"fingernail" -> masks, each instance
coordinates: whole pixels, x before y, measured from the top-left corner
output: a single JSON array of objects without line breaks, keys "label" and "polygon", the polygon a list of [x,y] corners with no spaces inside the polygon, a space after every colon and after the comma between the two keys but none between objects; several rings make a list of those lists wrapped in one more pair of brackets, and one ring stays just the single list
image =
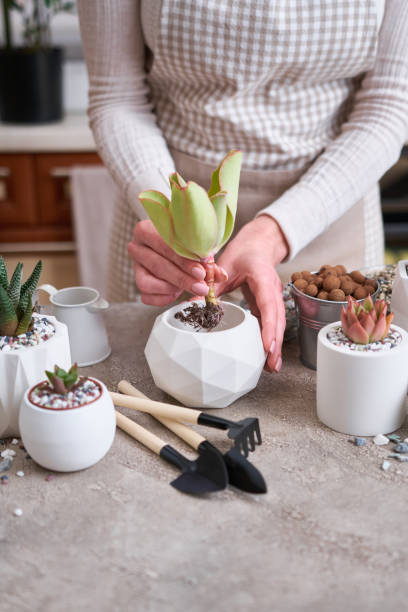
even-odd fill
[{"label": "fingernail", "polygon": [[200,295],[207,295],[209,290],[209,286],[202,282],[197,282],[192,284],[192,290],[195,294]]},{"label": "fingernail", "polygon": [[281,370],[282,365],[282,361],[281,357],[279,357],[275,367],[275,371],[278,372]]},{"label": "fingernail", "polygon": [[277,341],[273,340],[270,347],[269,352],[272,353],[274,352],[276,344],[276,342]]},{"label": "fingernail", "polygon": [[220,267],[220,270],[222,274],[224,280],[227,280],[228,278],[228,274],[226,270],[224,268]]},{"label": "fingernail", "polygon": [[205,277],[205,272],[203,268],[198,266],[194,266],[191,271],[191,273],[195,278],[199,280],[203,280]]}]

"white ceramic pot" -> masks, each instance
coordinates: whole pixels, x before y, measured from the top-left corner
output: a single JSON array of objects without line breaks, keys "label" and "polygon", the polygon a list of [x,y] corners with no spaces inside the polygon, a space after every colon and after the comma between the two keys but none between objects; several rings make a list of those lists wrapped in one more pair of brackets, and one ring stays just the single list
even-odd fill
[{"label": "white ceramic pot", "polygon": [[391,311],[394,312],[394,322],[408,331],[408,260],[403,260],[398,262],[395,277],[393,282],[391,304]]},{"label": "white ceramic pot", "polygon": [[401,342],[390,350],[375,352],[366,352],[352,351],[342,346],[337,346],[328,340],[327,336],[330,331],[340,326],[341,322],[335,322],[321,329],[318,336],[317,361],[317,416],[326,426],[343,433],[359,436],[373,436],[379,433],[389,433],[399,428],[405,419],[408,384],[408,334],[400,327],[392,324],[391,329],[400,333],[402,337]]},{"label": "white ceramic pot", "polygon": [[107,389],[103,383],[96,379],[91,379],[99,384],[102,389],[101,396],[88,404],[76,408],[61,410],[45,408],[32,403],[29,398],[30,389],[26,391],[21,406],[19,422],[23,443],[29,454],[38,464],[50,470],[65,472],[81,470],[93,465],[103,458],[110,448],[113,442],[116,426],[114,406]]},{"label": "white ceramic pot", "polygon": [[192,304],[186,302],[173,307],[157,317],[145,349],[145,353],[155,384],[160,388],[184,404],[191,407],[220,408],[227,406],[256,386],[264,366],[266,356],[264,351],[258,321],[251,313],[232,303],[222,303],[225,313],[221,324],[210,332],[198,332],[174,318],[175,313]]},{"label": "white ceramic pot", "polygon": [[65,324],[58,322],[53,316],[45,316],[55,328],[56,333],[46,341],[34,346],[26,347],[6,352],[0,350],[0,438],[19,434],[18,417],[21,401],[27,388],[43,379],[45,370],[53,370],[55,363],[64,369],[68,369],[71,364],[70,348],[67,328]]}]

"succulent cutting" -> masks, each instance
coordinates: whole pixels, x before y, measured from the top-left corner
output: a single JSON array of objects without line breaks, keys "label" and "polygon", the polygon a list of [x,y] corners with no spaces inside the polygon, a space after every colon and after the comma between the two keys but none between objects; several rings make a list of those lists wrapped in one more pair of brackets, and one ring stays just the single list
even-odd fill
[{"label": "succulent cutting", "polygon": [[28,331],[32,323],[32,296],[39,280],[42,268],[42,261],[38,261],[31,274],[24,284],[22,284],[22,276],[23,264],[19,262],[16,267],[9,282],[6,266],[3,257],[0,257],[0,336],[17,336]]},{"label": "succulent cutting", "polygon": [[212,175],[210,187],[208,191],[193,181],[186,181],[177,171],[170,176],[171,200],[159,191],[149,190],[140,193],[139,198],[160,236],[176,253],[186,258],[198,261],[205,267],[206,273],[205,280],[210,288],[206,299],[206,306],[221,310],[215,297],[214,280],[214,256],[227,242],[233,231],[237,207],[239,181],[242,158],[242,151],[232,150],[221,162]]},{"label": "succulent cutting", "polygon": [[383,340],[388,334],[393,317],[393,313],[387,314],[387,304],[384,299],[374,302],[370,296],[361,304],[349,295],[347,306],[342,308],[341,315],[342,330],[347,337],[353,342],[357,344],[367,344]]},{"label": "succulent cutting", "polygon": [[68,372],[61,368],[57,365],[54,366],[54,372],[45,371],[51,387],[55,392],[63,395],[67,393],[73,389],[79,380],[78,369],[77,363],[73,364]]}]

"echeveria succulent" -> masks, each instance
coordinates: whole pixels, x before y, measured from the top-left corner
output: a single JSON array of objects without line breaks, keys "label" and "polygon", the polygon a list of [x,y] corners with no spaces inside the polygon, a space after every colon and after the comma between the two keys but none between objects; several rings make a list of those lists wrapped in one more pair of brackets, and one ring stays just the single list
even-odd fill
[{"label": "echeveria succulent", "polygon": [[78,372],[78,366],[76,362],[74,365],[72,365],[68,372],[56,365],[54,367],[54,372],[47,371],[45,372],[52,388],[56,393],[65,394],[73,388],[77,382],[79,377]]},{"label": "echeveria succulent", "polygon": [[239,181],[242,158],[242,152],[237,150],[227,154],[212,175],[211,184],[208,191],[193,181],[186,181],[177,171],[170,176],[171,200],[159,191],[149,190],[140,193],[139,198],[155,227],[163,239],[175,252],[184,257],[201,262],[207,269],[207,281],[210,286],[209,301],[216,302],[213,289],[214,275],[213,265],[214,255],[225,245],[232,233],[236,215]]},{"label": "echeveria succulent", "polygon": [[387,305],[385,300],[379,300],[374,303],[370,295],[361,305],[349,295],[348,300],[347,308],[343,307],[341,313],[341,321],[344,334],[353,342],[359,344],[366,344],[384,339],[387,335],[393,318],[393,313],[387,314]]}]

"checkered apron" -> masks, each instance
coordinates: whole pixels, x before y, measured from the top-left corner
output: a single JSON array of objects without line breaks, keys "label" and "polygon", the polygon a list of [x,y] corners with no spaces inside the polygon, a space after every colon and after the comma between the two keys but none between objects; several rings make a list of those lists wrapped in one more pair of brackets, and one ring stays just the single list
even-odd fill
[{"label": "checkered apron", "polygon": [[[148,78],[158,124],[169,146],[177,168],[184,177],[208,186],[211,172],[229,150],[238,148],[243,151],[243,158],[236,230],[295,183],[324,149],[340,132],[341,126],[350,110],[354,93],[364,72],[372,68],[375,60],[377,39],[376,0],[162,0],[157,11],[157,26],[154,33],[154,59],[149,67]],[[383,239],[378,187],[373,185],[372,190],[326,231],[301,251],[292,261],[278,267],[283,281],[295,270],[318,267],[324,263],[341,263],[351,268],[379,264],[383,259]],[[132,299],[135,293],[132,270],[126,256],[126,242],[131,239],[135,216],[123,201],[119,208],[112,243],[111,299]]]}]

